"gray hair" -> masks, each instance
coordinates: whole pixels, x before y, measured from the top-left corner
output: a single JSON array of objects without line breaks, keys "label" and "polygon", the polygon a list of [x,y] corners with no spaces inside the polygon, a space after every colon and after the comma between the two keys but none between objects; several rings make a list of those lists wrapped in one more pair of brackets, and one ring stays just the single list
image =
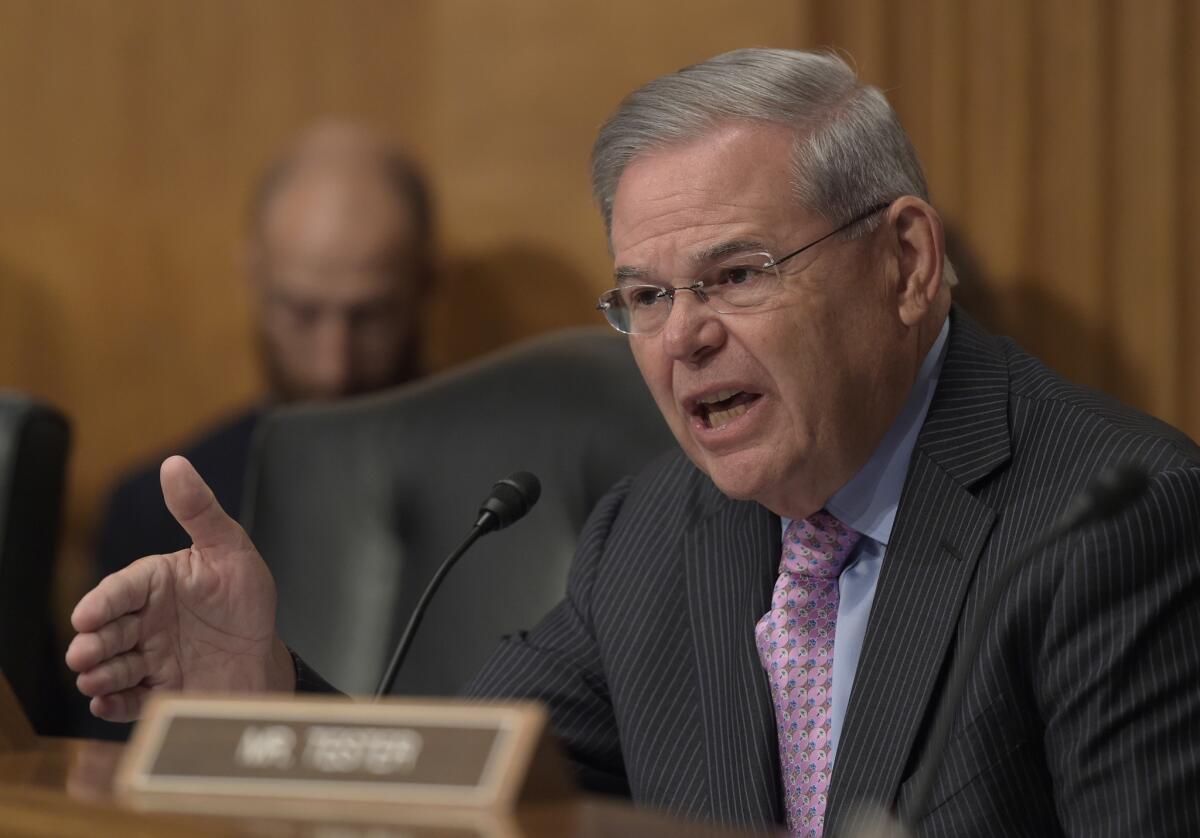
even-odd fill
[{"label": "gray hair", "polygon": [[[724,123],[742,121],[784,125],[795,130],[791,167],[794,194],[798,204],[839,226],[875,204],[885,204],[905,194],[928,200],[928,189],[919,160],[893,109],[879,89],[861,83],[848,65],[834,53],[741,48],[654,80],[628,95],[601,128],[592,154],[592,186],[607,229],[611,236],[613,198],[623,172],[632,161],[649,151],[697,139]],[[875,227],[878,215],[847,232],[854,236]],[[950,269],[946,281],[955,283]]]}]

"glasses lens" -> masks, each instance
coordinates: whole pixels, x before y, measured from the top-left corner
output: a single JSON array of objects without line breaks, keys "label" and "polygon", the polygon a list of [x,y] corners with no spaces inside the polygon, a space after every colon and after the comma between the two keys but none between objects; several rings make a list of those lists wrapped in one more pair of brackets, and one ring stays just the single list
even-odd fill
[{"label": "glasses lens", "polygon": [[655,331],[664,323],[669,313],[670,305],[669,295],[660,287],[648,285],[630,285],[605,292],[600,299],[600,307],[610,324],[617,330],[627,334],[644,334]]},{"label": "glasses lens", "polygon": [[778,270],[772,263],[770,256],[765,254],[744,254],[725,261],[706,270],[696,278],[712,307],[721,312],[728,313],[734,310],[755,307],[767,301],[777,291],[780,284]]}]

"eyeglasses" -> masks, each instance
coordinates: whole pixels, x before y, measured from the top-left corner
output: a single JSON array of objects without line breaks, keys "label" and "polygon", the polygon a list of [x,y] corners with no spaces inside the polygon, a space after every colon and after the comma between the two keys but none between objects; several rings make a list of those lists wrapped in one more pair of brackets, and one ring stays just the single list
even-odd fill
[{"label": "eyeglasses", "polygon": [[666,324],[676,293],[689,290],[701,301],[720,313],[728,314],[752,309],[767,302],[783,284],[778,267],[788,260],[889,207],[890,202],[873,206],[844,224],[782,257],[775,259],[767,253],[742,253],[719,262],[702,271],[690,284],[681,286],[665,286],[649,284],[630,284],[608,290],[600,296],[597,307],[604,315],[611,326],[621,333],[646,336],[657,332]]}]

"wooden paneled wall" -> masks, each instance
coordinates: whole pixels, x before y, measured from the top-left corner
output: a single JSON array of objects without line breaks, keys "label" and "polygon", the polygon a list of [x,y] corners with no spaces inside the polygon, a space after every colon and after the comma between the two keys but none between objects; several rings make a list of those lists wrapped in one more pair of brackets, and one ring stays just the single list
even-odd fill
[{"label": "wooden paneled wall", "polygon": [[1194,154],[1200,129],[1200,3],[1185,0],[363,0],[0,0],[0,382],[56,402],[72,416],[76,432],[61,608],[82,588],[87,547],[105,488],[121,468],[186,436],[191,430],[254,396],[260,385],[236,254],[249,186],[276,148],[310,119],[329,114],[360,116],[409,147],[425,165],[437,193],[445,279],[433,311],[427,356],[437,369],[531,333],[595,319],[591,306],[609,270],[602,232],[588,195],[587,156],[595,128],[626,91],[652,77],[738,45],[835,46],[850,54],[866,79],[887,89],[927,166],[935,201],[953,228],[965,302],[993,327],[1015,335],[1058,368],[1200,434],[1199,294],[1190,270],[1199,263],[1200,179]]},{"label": "wooden paneled wall", "polygon": [[1200,163],[1200,2],[1178,0],[819,0],[801,6],[801,44],[835,44],[852,54],[864,78],[886,89],[925,162],[935,203],[954,232],[952,250],[965,276],[959,298],[995,330],[1013,335],[1067,376],[1103,389],[1200,437],[1200,289],[1194,276],[1200,264]]},{"label": "wooden paneled wall", "polygon": [[410,148],[424,164],[436,191],[446,276],[432,314],[428,361],[437,369],[527,335],[571,324],[599,322],[592,306],[611,273],[603,233],[589,196],[587,161],[594,130],[627,91],[651,77],[744,44],[795,45],[798,11],[792,0],[511,0],[0,0],[0,380],[0,386],[29,390],[67,410],[76,432],[60,612],[65,612],[84,584],[87,551],[106,489],[119,470],[182,439],[199,426],[255,396],[260,385],[244,292],[235,259],[250,185],[278,147],[309,120],[328,114],[362,117]]}]

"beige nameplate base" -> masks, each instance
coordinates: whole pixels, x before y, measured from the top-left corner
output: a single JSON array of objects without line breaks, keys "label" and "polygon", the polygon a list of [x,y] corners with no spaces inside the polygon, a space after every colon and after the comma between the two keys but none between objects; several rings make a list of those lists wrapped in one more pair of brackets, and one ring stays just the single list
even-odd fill
[{"label": "beige nameplate base", "polygon": [[371,703],[324,697],[229,697],[176,695],[155,696],[136,728],[115,779],[118,791],[142,804],[158,808],[217,808],[223,811],[265,811],[274,806],[291,814],[340,812],[387,819],[399,809],[438,820],[438,811],[510,812],[519,800],[560,797],[570,793],[568,774],[555,745],[548,737],[546,712],[532,702],[482,703],[433,699],[391,699]]}]

